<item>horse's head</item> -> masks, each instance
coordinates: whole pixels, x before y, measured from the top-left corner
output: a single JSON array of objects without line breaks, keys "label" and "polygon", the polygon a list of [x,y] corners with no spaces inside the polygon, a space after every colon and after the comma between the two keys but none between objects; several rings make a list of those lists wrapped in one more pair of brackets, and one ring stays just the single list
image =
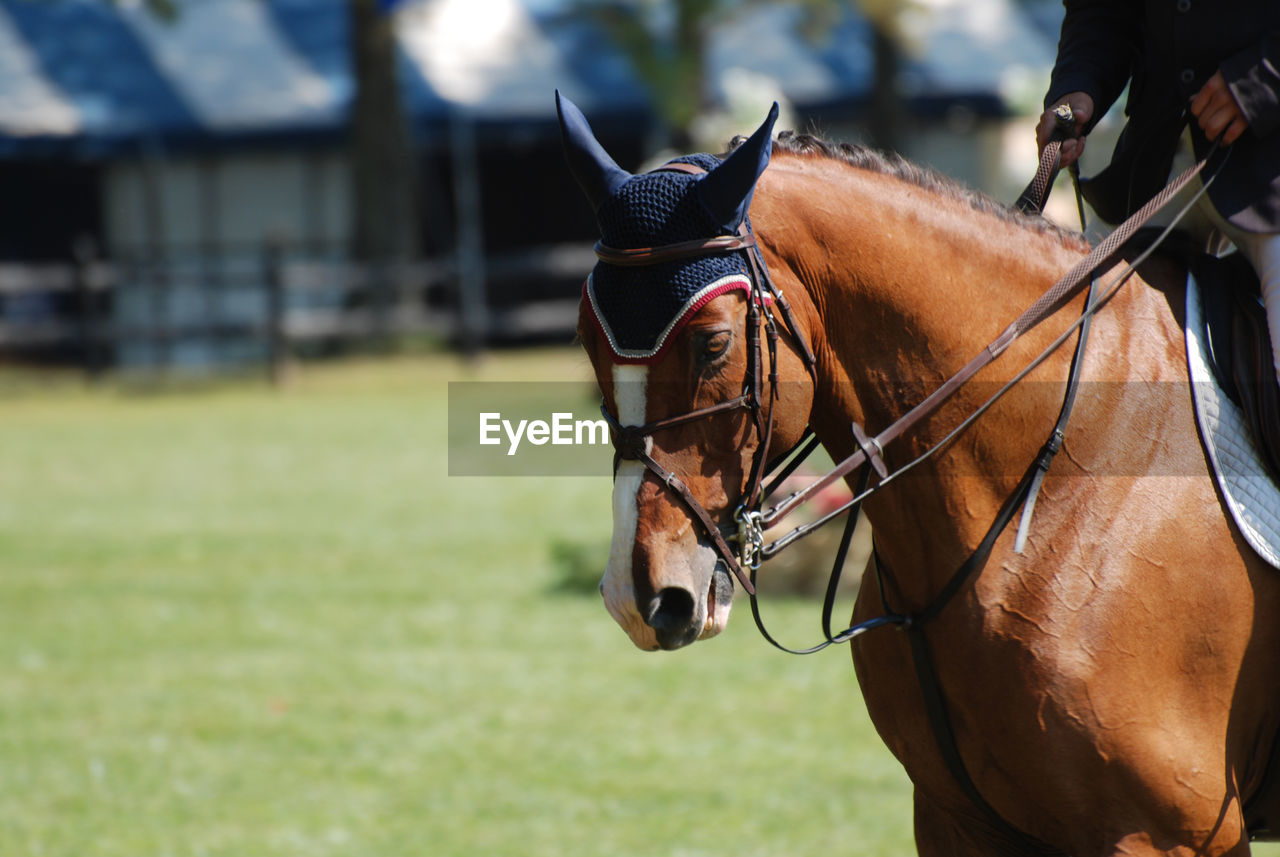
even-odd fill
[{"label": "horse's head", "polygon": [[[568,163],[595,210],[601,232],[600,259],[585,285],[578,330],[596,373],[619,451],[613,497],[613,539],[601,590],[608,609],[638,647],[674,649],[723,631],[732,604],[734,563],[721,530],[734,526],[733,514],[754,486],[753,467],[764,466],[766,426],[772,423],[772,451],[785,450],[803,434],[813,397],[807,371],[788,343],[772,358],[760,345],[769,315],[747,249],[731,249],[747,214],[756,183],[768,163],[776,108],[758,131],[723,161],[705,154],[678,159],[694,168],[633,175],[618,167],[593,136],[581,112],[565,99],[558,100]],[[773,406],[767,378],[775,358],[782,380],[776,387],[781,398]],[[693,244],[718,237],[723,243],[710,252]]]}]

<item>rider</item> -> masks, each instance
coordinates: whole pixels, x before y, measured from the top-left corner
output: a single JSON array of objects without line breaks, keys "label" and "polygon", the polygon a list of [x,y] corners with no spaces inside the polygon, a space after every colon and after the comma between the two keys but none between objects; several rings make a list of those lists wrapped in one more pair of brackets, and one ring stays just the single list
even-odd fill
[{"label": "rider", "polygon": [[[1055,125],[1052,108],[1066,102],[1074,115],[1078,138],[1063,142],[1060,155],[1064,166],[1076,160],[1085,147],[1085,136],[1118,97],[1128,81],[1127,122],[1107,168],[1082,185],[1083,194],[1102,220],[1117,224],[1166,185],[1177,149],[1189,142],[1197,157],[1204,157],[1214,139],[1231,148],[1229,158],[1196,209],[1202,238],[1215,231],[1230,240],[1248,259],[1260,277],[1276,371],[1280,377],[1280,3],[1275,0],[1064,0],[1065,11],[1056,61],[1036,138],[1043,150]],[[1201,189],[1198,179],[1188,187],[1188,194]],[[1177,199],[1165,210],[1178,211]]]}]

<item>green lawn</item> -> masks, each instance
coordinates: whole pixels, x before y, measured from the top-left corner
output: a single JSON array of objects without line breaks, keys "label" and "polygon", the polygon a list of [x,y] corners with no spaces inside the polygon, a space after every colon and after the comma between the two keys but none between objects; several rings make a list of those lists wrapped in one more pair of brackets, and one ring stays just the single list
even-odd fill
[{"label": "green lawn", "polygon": [[[448,379],[567,380],[588,375],[576,351],[499,354],[470,370],[433,354],[334,366],[303,366],[280,392],[250,381],[150,392],[115,383],[87,391],[76,380],[0,376],[0,855],[468,855],[770,855],[911,853],[909,784],[869,726],[846,650],[800,659],[775,653],[758,637],[742,604],[726,636],[669,656],[636,651],[593,596],[557,592],[557,557],[567,547],[589,555],[608,539],[609,478],[448,477],[445,446]],[[784,634],[808,642],[817,618],[816,602],[770,605]]]}]

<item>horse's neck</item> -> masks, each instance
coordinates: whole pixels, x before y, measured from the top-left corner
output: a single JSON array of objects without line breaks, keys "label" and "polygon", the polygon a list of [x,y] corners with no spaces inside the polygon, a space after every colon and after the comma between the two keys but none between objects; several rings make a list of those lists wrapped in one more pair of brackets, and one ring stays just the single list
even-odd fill
[{"label": "horse's neck", "polygon": [[994,339],[1022,309],[1031,303],[1079,256],[1079,249],[1067,246],[1057,235],[1038,233],[1014,221],[971,209],[967,202],[881,175],[854,175],[842,190],[848,197],[842,219],[822,218],[811,232],[839,265],[831,265],[811,284],[836,375],[855,369],[854,376],[866,380],[869,372],[877,375],[874,401],[885,403],[887,417],[908,381],[932,388]]},{"label": "horse's neck", "polygon": [[[967,201],[888,177],[834,164],[804,162],[777,172],[763,194],[762,219],[775,227],[764,236],[788,273],[800,281],[820,363],[820,387],[811,421],[833,456],[842,457],[854,451],[849,422],[860,421],[873,436],[926,396],[988,344],[1082,254],[1081,246],[988,212],[975,211]],[[1056,415],[1057,394],[1036,397],[1050,385],[1024,385],[943,452],[867,504],[882,550],[907,565],[950,570],[981,539],[1003,500],[1044,441]],[[979,406],[1063,328],[1055,319],[1013,348],[920,427],[891,446],[886,457],[891,468],[908,462]],[[1071,350],[1064,347],[1032,379],[1057,381],[1065,377]],[[922,582],[924,592],[938,581]]]},{"label": "horse's neck", "polygon": [[894,178],[823,159],[787,159],[764,175],[769,180],[760,194],[765,224],[761,237],[803,288],[825,378],[838,395],[832,402],[842,419],[852,407],[854,417],[870,423],[891,421],[933,389],[998,336],[1012,320],[1081,255],[1081,245],[1071,246],[1054,233],[1037,233],[1012,220],[972,209],[967,201]]}]

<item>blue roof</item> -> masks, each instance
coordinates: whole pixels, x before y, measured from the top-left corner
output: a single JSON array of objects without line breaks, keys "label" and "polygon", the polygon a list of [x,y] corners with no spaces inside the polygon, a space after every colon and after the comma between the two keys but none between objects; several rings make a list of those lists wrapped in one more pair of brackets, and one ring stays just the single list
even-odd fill
[{"label": "blue roof", "polygon": [[265,7],[284,44],[295,52],[344,99],[350,97],[352,83],[348,58],[349,18],[345,11],[345,3],[318,3],[313,0],[271,0]]},{"label": "blue roof", "polygon": [[[348,49],[350,27],[347,0],[181,0],[173,21],[156,19],[142,4],[119,4],[93,0],[0,0],[0,155],[46,150],[91,153],[117,151],[121,146],[306,137],[332,139],[343,133],[355,90]],[[440,130],[454,111],[464,111],[479,124],[550,123],[554,115],[553,92],[558,86],[592,107],[648,118],[650,109],[642,86],[620,53],[599,48],[608,41],[590,22],[552,10],[534,16],[516,0],[406,0],[391,5],[398,22],[400,79],[404,106],[411,123],[421,130]],[[419,48],[424,40],[467,42],[459,34],[433,31],[431,17],[444,7],[475,8],[487,2],[508,15],[514,50],[502,68],[502,85],[474,100],[450,91],[448,69],[435,68]],[[475,27],[461,34],[476,36]]]},{"label": "blue roof", "polygon": [[[156,19],[141,2],[0,0],[0,155],[48,149],[92,154],[134,145],[267,139],[335,139],[344,132],[354,92],[349,55],[348,0],[174,0],[178,12],[172,21]],[[408,118],[421,133],[436,134],[458,112],[485,126],[554,128],[553,90],[560,88],[595,119],[625,117],[643,126],[651,116],[649,97],[628,59],[588,17],[571,14],[565,0],[403,0],[384,4],[395,17],[402,91]],[[722,78],[741,72],[769,78],[798,106],[864,100],[872,85],[871,35],[866,23],[852,10],[819,42],[800,38],[797,7],[782,5],[749,8],[712,33],[709,59],[713,92],[724,87]],[[1039,30],[1025,26],[1009,34],[955,35],[972,5],[998,8],[986,18],[1003,20],[1011,0],[920,0],[932,13],[919,28],[922,52],[906,64],[911,95],[944,98],[998,89],[999,67],[992,72],[993,54],[1034,51],[1052,59],[1052,45]]]},{"label": "blue roof", "polygon": [[76,111],[82,135],[123,136],[154,128],[170,132],[195,130],[198,120],[175,93],[140,41],[109,4],[79,1],[40,3],[4,1],[3,9],[20,35],[38,59],[40,71]]}]

